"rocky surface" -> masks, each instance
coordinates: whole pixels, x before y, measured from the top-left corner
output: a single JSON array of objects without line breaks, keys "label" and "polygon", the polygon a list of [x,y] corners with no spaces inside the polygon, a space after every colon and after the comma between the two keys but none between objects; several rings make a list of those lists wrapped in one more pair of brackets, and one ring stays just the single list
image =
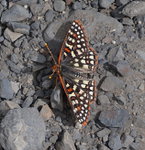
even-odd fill
[{"label": "rocky surface", "polygon": [[[144,0],[75,0],[19,0],[10,0],[12,1],[1,0],[0,3],[0,150],[84,150],[144,150],[145,144],[145,108],[145,41],[145,4]],[[71,22],[76,19],[81,20],[85,28],[90,46],[93,47],[98,54],[98,67],[96,71],[97,91],[97,99],[91,106],[91,112],[87,126],[81,129],[77,123],[76,125],[69,102],[59,81],[55,75],[51,78],[53,62],[43,44],[47,42],[55,58],[57,59],[63,42],[69,28]]]}]

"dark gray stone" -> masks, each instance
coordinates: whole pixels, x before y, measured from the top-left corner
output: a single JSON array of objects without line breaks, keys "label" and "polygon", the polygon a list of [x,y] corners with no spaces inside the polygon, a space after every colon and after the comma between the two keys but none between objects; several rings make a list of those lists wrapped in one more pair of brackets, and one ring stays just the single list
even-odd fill
[{"label": "dark gray stone", "polygon": [[99,5],[103,8],[109,8],[111,5],[115,0],[99,0]]},{"label": "dark gray stone", "polygon": [[63,101],[62,97],[61,90],[60,88],[56,86],[53,91],[51,95],[51,98],[50,99],[52,108],[57,109],[61,111],[63,111]]},{"label": "dark gray stone", "polygon": [[32,61],[39,63],[43,63],[46,62],[46,57],[43,55],[36,52],[35,52],[30,56]]},{"label": "dark gray stone", "polygon": [[55,14],[53,10],[48,10],[45,15],[45,20],[48,24],[48,22],[52,22],[55,16]]},{"label": "dark gray stone", "polygon": [[72,5],[74,6],[72,6],[74,10],[81,9],[82,9],[82,3],[77,1]]},{"label": "dark gray stone", "polygon": [[28,35],[30,30],[30,26],[26,24],[22,23],[12,22],[10,22],[7,24],[9,28],[11,28],[13,32],[18,32],[19,33]]},{"label": "dark gray stone", "polygon": [[129,1],[130,0],[116,0],[116,3],[118,6],[127,4]]},{"label": "dark gray stone", "polygon": [[120,139],[120,135],[116,134],[112,134],[109,136],[109,140],[108,145],[111,149],[112,150],[118,150],[122,148],[122,144]]},{"label": "dark gray stone", "polygon": [[94,0],[91,2],[91,6],[94,8],[98,8],[98,0]]},{"label": "dark gray stone", "polygon": [[2,13],[1,20],[2,23],[10,22],[15,21],[22,21],[26,19],[31,17],[31,16],[28,11],[29,10],[27,10],[23,7],[19,5],[13,5],[12,7]]},{"label": "dark gray stone", "polygon": [[143,1],[133,1],[131,2],[124,7],[122,11],[123,14],[132,18],[133,17],[140,15],[144,15],[145,13],[145,2]]},{"label": "dark gray stone", "polygon": [[39,30],[40,26],[40,22],[38,21],[36,21],[31,24],[31,29],[34,30]]},{"label": "dark gray stone", "polygon": [[58,141],[56,144],[56,150],[76,150],[75,145],[74,147],[74,143],[70,134],[66,131],[63,132],[65,133],[63,133],[61,141]]},{"label": "dark gray stone", "polygon": [[122,88],[124,84],[124,82],[118,78],[113,76],[108,76],[108,78],[107,76],[101,85],[101,87],[100,88],[105,91],[112,91],[113,93],[114,90]]},{"label": "dark gray stone", "polygon": [[18,149],[25,150],[31,149],[29,150],[38,150],[43,149],[42,147],[42,143],[45,139],[45,125],[43,120],[40,116],[36,108],[23,108],[18,109],[14,109],[9,111],[6,115],[2,121],[0,125],[0,143],[5,150],[14,150]]},{"label": "dark gray stone", "polygon": [[52,81],[50,80],[44,80],[42,83],[42,87],[45,89],[47,89],[51,87],[52,85]]},{"label": "dark gray stone", "polygon": [[11,84],[9,80],[7,79],[4,79],[0,80],[0,97],[3,98],[8,99],[12,99],[13,97],[14,92],[11,86]]},{"label": "dark gray stone", "polygon": [[129,118],[129,114],[127,110],[123,109],[116,109],[118,108],[111,110],[106,110],[101,112],[99,118],[100,122],[106,126],[109,127],[124,127],[124,126],[127,122]]},{"label": "dark gray stone", "polygon": [[61,0],[54,0],[54,10],[59,12],[63,12],[65,9],[65,2]]}]

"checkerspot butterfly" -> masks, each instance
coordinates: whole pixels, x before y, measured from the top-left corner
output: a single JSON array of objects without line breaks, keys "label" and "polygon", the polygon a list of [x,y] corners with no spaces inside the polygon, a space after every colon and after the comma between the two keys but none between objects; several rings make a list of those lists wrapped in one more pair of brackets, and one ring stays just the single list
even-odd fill
[{"label": "checkerspot butterfly", "polygon": [[89,47],[88,41],[85,34],[84,28],[80,20],[76,20],[74,21],[73,21],[71,26],[65,38],[59,54],[58,61],[59,62],[56,62],[47,44],[45,45],[47,48],[53,59],[55,64],[52,68],[53,68],[53,72],[57,73],[63,88],[66,94],[73,111],[77,121],[83,126],[86,126],[88,121],[88,117],[90,112],[90,103],[96,99],[96,81],[94,80],[94,76],[97,66],[98,62],[98,58],[97,54],[95,50]]}]

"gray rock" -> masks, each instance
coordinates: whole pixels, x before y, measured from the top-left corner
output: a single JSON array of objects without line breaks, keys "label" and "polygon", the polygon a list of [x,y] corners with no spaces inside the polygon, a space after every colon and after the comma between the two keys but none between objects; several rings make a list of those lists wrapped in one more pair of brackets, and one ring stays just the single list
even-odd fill
[{"label": "gray rock", "polygon": [[66,131],[63,132],[65,133],[63,133],[61,141],[57,142],[56,145],[56,150],[76,150],[75,145],[74,147],[74,143],[70,134]]},{"label": "gray rock", "polygon": [[116,77],[110,76],[108,76],[108,78],[107,76],[101,85],[101,87],[100,88],[105,91],[112,91],[113,93],[114,90],[122,88],[124,84],[124,82]]},{"label": "gray rock", "polygon": [[116,4],[119,6],[120,5],[124,5],[128,3],[130,1],[128,0],[116,0]]},{"label": "gray rock", "polygon": [[9,111],[6,115],[2,121],[0,125],[0,143],[5,150],[29,150],[27,149],[34,150],[38,150],[42,149],[42,143],[45,139],[45,125],[43,120],[40,116],[36,108],[22,108],[20,109],[14,109]]},{"label": "gray rock", "polygon": [[132,136],[125,134],[121,137],[123,147],[127,147],[126,148],[131,144],[133,143],[134,139]]},{"label": "gray rock", "polygon": [[108,145],[111,149],[112,150],[118,150],[122,148],[122,145],[121,140],[119,135],[115,134],[111,134],[109,137],[109,140]]},{"label": "gray rock", "polygon": [[94,0],[91,2],[91,6],[94,8],[98,8],[98,0]]},{"label": "gray rock", "polygon": [[61,111],[63,111],[63,101],[62,97],[61,90],[60,88],[56,86],[53,91],[51,95],[51,98],[50,99],[52,108],[57,109]]},{"label": "gray rock", "polygon": [[122,19],[122,24],[124,25],[133,26],[134,24],[133,20],[130,18],[126,18],[128,17]]},{"label": "gray rock", "polygon": [[103,8],[109,8],[111,5],[115,0],[99,0],[99,5]]},{"label": "gray rock", "polygon": [[52,81],[50,80],[44,80],[42,83],[42,87],[45,89],[47,89],[51,87],[52,85]]},{"label": "gray rock", "polygon": [[0,3],[0,17],[3,11],[3,7]]},{"label": "gray rock", "polygon": [[132,71],[128,62],[126,61],[122,61],[124,60],[117,62],[114,67],[116,67],[117,71],[123,76],[127,76],[131,75]]},{"label": "gray rock", "polygon": [[11,84],[9,80],[7,79],[4,79],[0,80],[0,97],[3,98],[8,99],[12,99],[13,97],[14,92],[11,86]]},{"label": "gray rock", "polygon": [[48,23],[52,22],[55,16],[55,14],[53,10],[48,10],[45,15],[45,20],[47,23],[50,22]]},{"label": "gray rock", "polygon": [[15,63],[16,65],[19,61],[18,57],[15,53],[11,55],[11,61]]},{"label": "gray rock", "polygon": [[20,88],[20,83],[19,82],[15,82],[11,81],[11,86],[15,94],[16,93],[17,93]]},{"label": "gray rock", "polygon": [[8,27],[12,29],[13,32],[15,32],[28,35],[30,30],[30,26],[26,24],[22,23],[13,22],[9,22],[7,25]]},{"label": "gray rock", "polygon": [[22,5],[29,5],[34,4],[38,2],[37,0],[30,0],[32,1],[28,0],[16,0],[15,4],[16,3]]},{"label": "gray rock", "polygon": [[19,5],[13,5],[12,7],[2,13],[1,20],[2,23],[10,22],[15,21],[22,21],[26,19],[31,17],[31,16],[28,11],[29,10],[27,10],[23,7]]},{"label": "gray rock", "polygon": [[77,1],[73,4],[73,8],[74,10],[81,9],[82,9],[82,3]]},{"label": "gray rock", "polygon": [[99,116],[99,119],[101,123],[108,127],[124,127],[124,126],[127,122],[129,118],[129,114],[127,110],[123,109],[116,109],[118,108],[111,110],[106,110],[101,112]]},{"label": "gray rock", "polygon": [[109,150],[111,149],[105,146],[106,145],[101,144],[100,146],[99,144],[98,150]]},{"label": "gray rock", "polygon": [[4,32],[4,37],[10,41],[14,42],[15,41],[23,35],[24,34],[14,32],[12,31],[8,28],[6,28]]},{"label": "gray rock", "polygon": [[110,134],[111,132],[112,131],[107,128],[104,128],[104,129],[97,132],[97,136],[100,138],[104,137],[105,136]]},{"label": "gray rock", "polygon": [[38,21],[36,21],[31,24],[31,29],[35,30],[39,30],[40,24],[40,22]]},{"label": "gray rock", "polygon": [[23,109],[24,107],[28,108],[33,102],[33,98],[29,96],[24,100],[24,101],[22,105]]},{"label": "gray rock", "polygon": [[34,52],[31,56],[31,60],[38,63],[44,63],[46,61],[46,57],[43,55],[36,52]]},{"label": "gray rock", "polygon": [[115,100],[119,103],[118,104],[122,105],[126,105],[126,98],[124,96],[120,95],[121,96],[115,96]]},{"label": "gray rock", "polygon": [[119,47],[117,50],[115,57],[113,60],[115,61],[119,60],[123,60],[125,57],[124,53],[122,49],[122,47]]},{"label": "gray rock", "polygon": [[7,7],[8,2],[5,0],[1,0],[1,4],[5,7]]},{"label": "gray rock", "polygon": [[131,2],[123,8],[122,13],[127,16],[132,17],[130,18],[140,15],[144,15],[145,13],[145,2],[143,1],[133,1]]},{"label": "gray rock", "polygon": [[[64,22],[61,20],[60,19],[55,21],[50,24],[49,25],[46,29],[43,36],[44,36],[45,41],[49,43],[49,40],[52,44],[52,40],[54,40],[58,42],[63,41],[67,31],[68,31],[70,22],[71,21],[78,19],[83,21],[82,22],[84,25],[86,31],[90,39],[94,39],[94,36],[98,35],[100,39],[107,35],[105,34],[110,34],[110,31],[114,30],[114,32],[116,35],[120,34],[123,28],[122,24],[120,23],[115,19],[111,17],[109,17],[92,9],[93,10],[79,10],[73,11],[69,18],[66,22]],[[60,33],[60,29],[61,27],[61,31]],[[55,42],[54,46],[56,44]],[[56,35],[57,33],[57,37]]]},{"label": "gray rock", "polygon": [[65,2],[61,0],[55,0],[54,3],[54,7],[55,11],[62,12],[65,10]]},{"label": "gray rock", "polygon": [[136,52],[140,57],[141,59],[145,60],[145,52],[141,50],[137,50]]},{"label": "gray rock", "polygon": [[130,146],[129,148],[132,150],[144,150],[145,146],[145,142],[144,141],[140,141],[138,142],[133,142]]},{"label": "gray rock", "polygon": [[4,41],[4,37],[2,36],[0,36],[0,42],[3,42]]},{"label": "gray rock", "polygon": [[113,61],[117,62],[115,61],[123,60],[125,58],[122,48],[119,46],[115,47],[112,47],[114,48],[110,49],[107,55],[108,62],[109,61]]},{"label": "gray rock", "polygon": [[109,98],[105,95],[99,95],[98,98],[98,103],[101,104],[110,104]]},{"label": "gray rock", "polygon": [[16,103],[12,101],[6,100],[5,100],[1,102],[0,105],[0,111],[1,109],[0,113],[0,117],[1,115],[4,116],[5,116],[7,112],[11,109],[21,108],[20,107],[17,103]]},{"label": "gray rock", "polygon": [[6,62],[9,67],[10,67],[11,71],[15,72],[16,73],[20,73],[23,67],[21,64],[17,64],[17,65],[12,62],[13,61],[7,60]]}]

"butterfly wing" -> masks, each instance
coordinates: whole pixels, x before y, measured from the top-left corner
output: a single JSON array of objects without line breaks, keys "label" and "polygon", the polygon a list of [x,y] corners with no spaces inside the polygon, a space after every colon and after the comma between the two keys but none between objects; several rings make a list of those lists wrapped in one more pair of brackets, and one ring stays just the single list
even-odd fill
[{"label": "butterfly wing", "polygon": [[92,74],[95,72],[97,65],[98,61],[98,57],[94,49],[90,48],[89,49],[88,43],[83,26],[79,20],[75,20],[72,24],[65,39],[61,49],[58,61],[59,66],[64,66],[69,69],[65,71],[67,72],[66,73],[62,71],[63,77],[60,73],[59,77],[65,92],[67,96],[72,108],[76,118],[79,122],[81,124],[84,126],[87,125],[90,108],[90,102],[96,99],[96,82],[93,78],[89,79],[89,77],[81,78],[74,76],[71,77],[71,73],[68,71],[72,70],[75,75],[76,72],[81,73],[87,75]]}]

